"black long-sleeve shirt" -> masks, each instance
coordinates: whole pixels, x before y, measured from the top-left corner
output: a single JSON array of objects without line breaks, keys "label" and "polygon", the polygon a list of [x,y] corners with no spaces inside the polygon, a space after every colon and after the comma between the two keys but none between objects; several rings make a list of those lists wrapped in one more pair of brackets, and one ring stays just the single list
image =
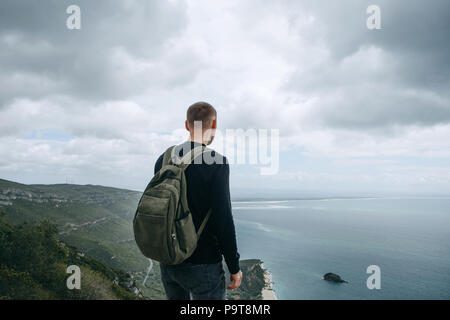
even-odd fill
[{"label": "black long-sleeve shirt", "polygon": [[[213,164],[201,163],[193,163],[187,168],[185,172],[187,187],[187,195],[188,205],[192,215],[194,224],[197,230],[205,217],[209,209],[212,208],[212,213],[201,235],[194,253],[184,261],[199,264],[214,263],[222,261],[222,254],[224,257],[228,268],[231,274],[237,273],[240,269],[235,230],[231,206],[229,184],[229,165],[225,157],[213,151],[212,156],[217,159],[222,159]],[[189,141],[179,147],[179,155],[182,156],[185,149],[201,145],[200,143]],[[154,172],[158,172],[162,166],[163,155],[161,155],[156,162]]]}]

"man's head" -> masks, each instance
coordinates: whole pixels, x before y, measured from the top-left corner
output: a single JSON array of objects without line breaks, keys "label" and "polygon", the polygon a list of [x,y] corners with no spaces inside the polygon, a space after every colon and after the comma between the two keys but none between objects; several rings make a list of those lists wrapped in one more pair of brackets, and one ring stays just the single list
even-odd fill
[{"label": "man's head", "polygon": [[191,140],[207,144],[208,145],[213,141],[216,127],[216,121],[217,115],[216,111],[213,106],[208,103],[204,102],[198,102],[193,104],[188,108],[187,113],[187,119],[185,123],[186,128],[190,133]]}]

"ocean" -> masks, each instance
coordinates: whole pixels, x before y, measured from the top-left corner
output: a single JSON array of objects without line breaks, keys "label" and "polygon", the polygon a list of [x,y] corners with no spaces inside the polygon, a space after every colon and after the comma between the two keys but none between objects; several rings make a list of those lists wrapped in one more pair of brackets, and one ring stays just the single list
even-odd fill
[{"label": "ocean", "polygon": [[[235,221],[239,251],[242,259],[257,258],[263,260],[264,267],[272,273],[273,287],[278,299],[450,299],[450,198],[360,198],[352,199],[293,200],[279,201],[245,201],[233,202],[233,213]],[[366,284],[368,277],[367,268],[371,265],[379,266],[381,288],[369,290]],[[334,272],[349,283],[332,283],[321,279],[326,272]]]}]

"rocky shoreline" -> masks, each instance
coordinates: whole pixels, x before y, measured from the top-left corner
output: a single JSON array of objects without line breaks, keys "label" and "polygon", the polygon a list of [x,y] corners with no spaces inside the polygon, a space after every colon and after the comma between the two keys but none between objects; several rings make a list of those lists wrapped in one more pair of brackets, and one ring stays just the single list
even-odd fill
[{"label": "rocky shoreline", "polygon": [[264,275],[265,285],[262,290],[261,292],[262,300],[277,300],[274,289],[273,288],[272,275],[266,268],[265,270],[262,264],[261,265],[261,266],[264,271]]}]

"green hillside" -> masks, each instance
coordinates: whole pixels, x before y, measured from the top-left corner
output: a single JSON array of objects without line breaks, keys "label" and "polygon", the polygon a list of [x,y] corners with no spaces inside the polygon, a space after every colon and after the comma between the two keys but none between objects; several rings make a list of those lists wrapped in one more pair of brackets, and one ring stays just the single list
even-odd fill
[{"label": "green hillside", "polygon": [[[0,210],[0,299],[106,299],[110,300],[119,299],[137,299],[142,296],[136,286],[134,281],[130,275],[124,271],[111,268],[91,258],[85,256],[75,248],[68,245],[58,240],[58,234],[56,226],[47,221],[43,221],[39,223],[23,223],[16,225],[7,224],[4,220],[4,213]],[[82,290],[68,289],[66,284],[67,278],[71,275],[66,273],[67,267],[76,264],[80,269]]]},{"label": "green hillside", "polygon": [[[141,194],[135,191],[99,186],[88,185],[84,186],[67,184],[47,185],[25,185],[0,179],[0,207],[8,214],[4,221],[14,224],[25,222],[41,221],[46,218],[57,226],[60,240],[65,243],[75,247],[88,256],[113,268],[124,270],[131,273],[139,285],[145,276],[148,265],[148,261],[139,251],[133,239],[132,221],[137,203]],[[164,294],[159,278],[159,268],[156,263],[144,287],[139,286],[145,296],[155,299],[164,299]]]},{"label": "green hillside", "polygon": [[[133,234],[132,221],[138,201],[141,196],[140,192],[101,186],[64,184],[50,185],[26,185],[0,179],[0,208],[8,214],[3,220],[14,225],[26,222],[38,222],[47,219],[57,226],[59,241],[74,247],[87,256],[111,268],[123,270],[130,273],[136,279],[136,284],[145,296],[154,299],[164,299],[164,293],[160,279],[158,263],[156,261],[144,287],[141,283],[145,277],[149,263],[147,259],[141,254],[135,243]],[[262,281],[255,281],[258,268],[254,268],[259,260],[241,261],[244,274],[250,269],[248,281],[243,283],[241,290],[227,293],[230,299],[244,298],[249,299],[258,299]]]}]

